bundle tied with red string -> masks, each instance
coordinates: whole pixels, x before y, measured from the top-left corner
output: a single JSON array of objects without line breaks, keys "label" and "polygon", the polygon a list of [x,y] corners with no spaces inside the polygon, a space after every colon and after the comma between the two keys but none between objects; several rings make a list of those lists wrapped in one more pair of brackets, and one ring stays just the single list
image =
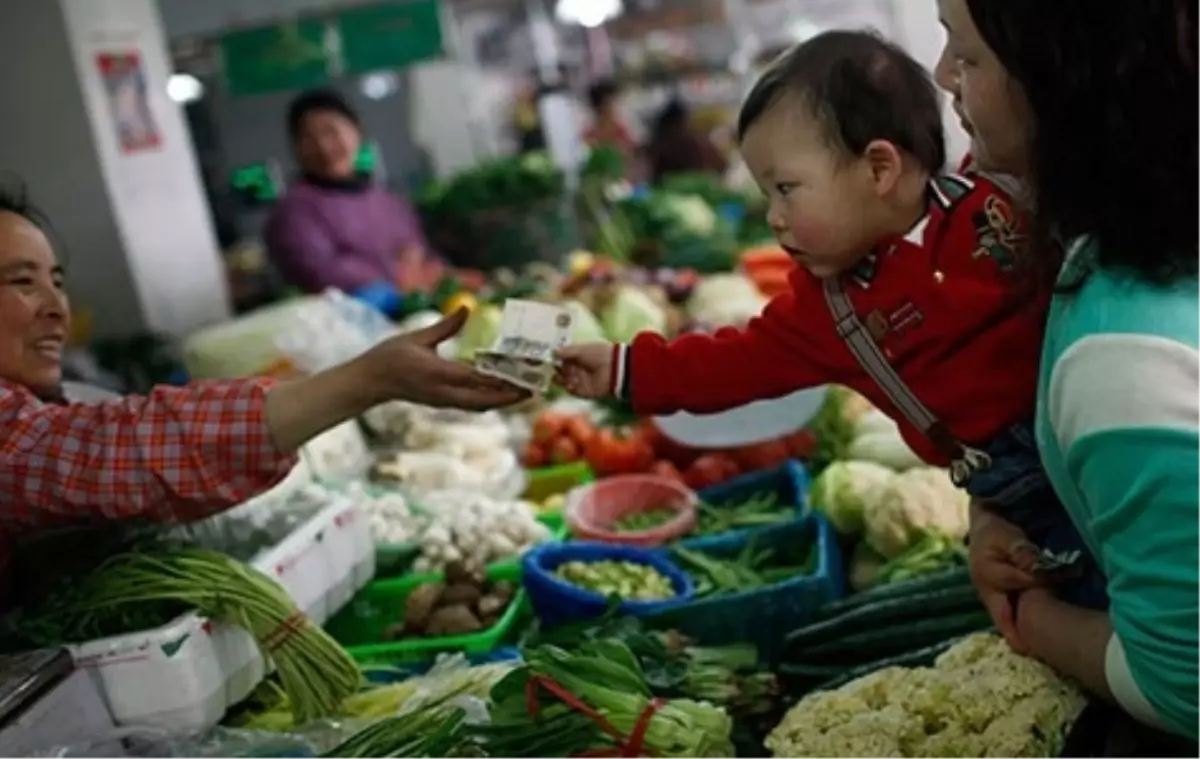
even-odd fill
[{"label": "bundle tied with red string", "polygon": [[732,720],[724,710],[709,704],[684,699],[664,700],[653,697],[638,659],[624,643],[610,639],[588,641],[569,652],[548,644],[524,650],[524,662],[491,690],[491,725],[479,728],[480,738],[489,755],[520,757],[554,756],[581,757],[720,757],[733,755],[731,740]]},{"label": "bundle tied with red string", "polygon": [[252,633],[265,659],[274,664],[296,725],[339,714],[342,702],[360,688],[364,679],[354,660],[330,637],[295,605],[287,591],[271,578],[252,567],[214,551],[192,547],[149,549],[116,555],[75,584],[70,594],[49,598],[34,612],[40,624],[52,626],[62,636],[57,644],[87,641],[97,627],[110,630],[114,621],[140,607],[167,602],[185,609],[190,607],[212,621],[239,626]]}]

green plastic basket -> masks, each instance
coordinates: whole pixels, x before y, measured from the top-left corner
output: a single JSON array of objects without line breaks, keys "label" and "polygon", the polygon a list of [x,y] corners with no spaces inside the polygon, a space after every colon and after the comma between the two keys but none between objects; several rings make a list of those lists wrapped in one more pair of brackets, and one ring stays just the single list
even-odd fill
[{"label": "green plastic basket", "polygon": [[566,493],[576,487],[595,481],[595,474],[585,460],[573,463],[529,470],[527,474],[527,486],[522,498],[529,501],[540,503],[553,496]]},{"label": "green plastic basket", "polygon": [[520,633],[520,626],[530,617],[528,597],[521,585],[522,574],[519,563],[491,566],[486,574],[489,581],[510,581],[520,588],[500,620],[492,628],[471,634],[384,642],[384,631],[402,621],[406,599],[417,588],[427,583],[443,581],[444,576],[441,572],[373,582],[357,594],[344,609],[326,624],[326,629],[359,664],[393,665],[432,660],[440,653],[461,652],[467,655],[487,654]]}]

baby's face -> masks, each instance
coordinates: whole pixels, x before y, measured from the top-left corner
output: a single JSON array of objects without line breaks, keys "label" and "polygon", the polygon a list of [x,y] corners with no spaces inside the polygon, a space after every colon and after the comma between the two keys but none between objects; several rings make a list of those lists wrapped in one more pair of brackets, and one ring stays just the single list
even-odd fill
[{"label": "baby's face", "polygon": [[881,202],[874,190],[871,170],[864,160],[843,155],[824,136],[820,127],[802,105],[785,100],[770,107],[748,130],[741,145],[742,156],[757,183],[769,200],[767,220],[782,247],[802,266],[818,277],[834,276],[851,268],[870,252],[878,237],[873,231]]}]

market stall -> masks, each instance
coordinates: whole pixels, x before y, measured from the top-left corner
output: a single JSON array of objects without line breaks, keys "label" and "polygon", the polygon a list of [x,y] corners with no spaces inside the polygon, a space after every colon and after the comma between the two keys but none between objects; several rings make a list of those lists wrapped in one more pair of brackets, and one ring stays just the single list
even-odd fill
[{"label": "market stall", "polygon": [[[639,417],[623,403],[587,403],[552,390],[503,413],[466,413],[393,402],[310,442],[291,477],[269,493],[211,521],[162,533],[137,533],[96,570],[62,577],[3,621],[6,651],[63,648],[100,692],[109,718],[91,735],[73,735],[61,745],[20,746],[68,755],[100,750],[154,755],[299,756],[1044,756],[1057,754],[1086,701],[1079,690],[1033,660],[1015,656],[994,633],[964,569],[967,501],[943,470],[926,467],[903,443],[895,424],[854,392],[827,388],[817,409],[766,439],[707,449],[672,437],[670,423]],[[311,372],[348,360],[394,332],[418,328],[461,306],[473,311],[463,332],[442,351],[465,361],[496,344],[506,300],[531,299],[569,316],[572,340],[626,340],[646,329],[667,335],[745,324],[784,286],[792,264],[748,219],[756,201],[697,178],[681,178],[646,195],[616,194],[597,155],[573,211],[587,214],[588,253],[578,250],[560,267],[541,260],[496,267],[487,275],[451,275],[425,293],[408,293],[392,318],[338,292],[303,300],[196,338],[186,351],[192,366]],[[466,236],[465,218],[502,195],[515,204],[558,202],[561,177],[537,158],[489,166],[429,191],[424,208]],[[503,257],[524,238],[516,235],[487,254]]]}]

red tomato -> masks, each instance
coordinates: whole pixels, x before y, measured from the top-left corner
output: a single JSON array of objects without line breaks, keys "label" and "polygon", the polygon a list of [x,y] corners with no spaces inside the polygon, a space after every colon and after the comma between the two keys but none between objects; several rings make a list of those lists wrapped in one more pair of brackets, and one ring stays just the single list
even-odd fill
[{"label": "red tomato", "polygon": [[523,466],[527,469],[534,469],[545,466],[548,460],[546,450],[541,446],[532,442],[525,446],[522,457]]},{"label": "red tomato", "polygon": [[789,446],[782,440],[778,440],[743,447],[734,451],[734,457],[744,471],[757,471],[777,467],[787,460],[790,456]]},{"label": "red tomato", "polygon": [[556,464],[562,464],[571,463],[580,459],[582,452],[582,448],[580,444],[567,435],[563,435],[554,441],[550,448],[549,456],[551,461]]},{"label": "red tomato", "polygon": [[563,434],[575,441],[580,447],[585,446],[595,433],[595,428],[587,418],[580,416],[568,418],[563,429]]},{"label": "red tomato", "polygon": [[603,476],[645,471],[653,462],[654,458],[652,449],[640,436],[607,430],[598,430],[585,447],[585,455],[596,474]]},{"label": "red tomato", "polygon": [[694,461],[684,475],[684,481],[694,490],[698,490],[727,481],[738,474],[738,465],[729,455],[718,453],[704,454]]},{"label": "red tomato", "polygon": [[652,474],[676,482],[683,483],[684,479],[683,475],[675,465],[669,461],[659,460],[652,465],[649,471]]},{"label": "red tomato", "polygon": [[815,451],[818,442],[814,433],[811,430],[805,429],[797,432],[787,437],[786,442],[791,457],[797,459],[805,460],[811,457]]},{"label": "red tomato", "polygon": [[569,421],[570,417],[554,411],[545,411],[535,419],[532,429],[532,439],[542,445],[549,445],[562,434],[565,427]]}]

